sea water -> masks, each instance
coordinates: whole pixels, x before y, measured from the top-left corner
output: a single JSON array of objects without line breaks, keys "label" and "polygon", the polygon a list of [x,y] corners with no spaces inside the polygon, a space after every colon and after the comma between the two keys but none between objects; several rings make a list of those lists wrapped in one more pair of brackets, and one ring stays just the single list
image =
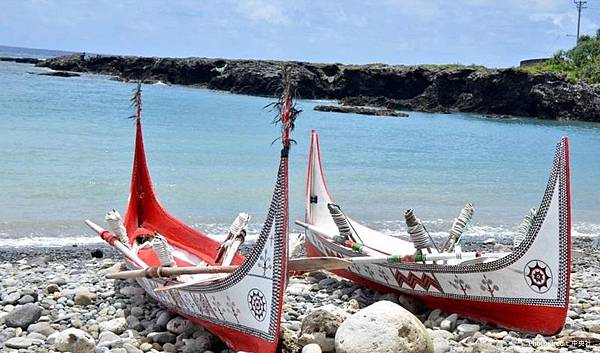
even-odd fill
[{"label": "sea water", "polygon": [[[570,137],[574,235],[600,235],[600,124],[529,119],[496,120],[473,114],[435,114],[411,112],[408,118],[377,117],[313,111],[313,106],[327,102],[300,100],[301,113],[293,133],[296,141],[290,156],[290,220],[302,219],[308,151],[311,128],[319,131],[325,173],[333,197],[351,217],[390,234],[406,236],[402,212],[411,207],[434,235],[444,236],[463,205],[471,201],[476,209],[473,224],[466,235],[481,238],[510,236],[530,207],[539,207],[554,156],[555,145],[563,135]],[[64,78],[35,75],[46,70],[32,65],[0,62],[0,245],[72,245],[98,241],[82,222],[86,217],[101,223],[105,212],[112,208],[124,211],[128,195],[134,138],[133,110],[129,101],[135,84],[113,81],[109,77],[83,74],[79,77]],[[183,86],[143,85],[143,120],[147,157],[154,184],[163,205],[175,216],[214,237],[222,238],[239,211],[252,215],[251,232],[257,232],[266,214],[275,180],[279,153],[279,129],[271,124],[274,113],[264,108],[273,98],[245,96]]]}]

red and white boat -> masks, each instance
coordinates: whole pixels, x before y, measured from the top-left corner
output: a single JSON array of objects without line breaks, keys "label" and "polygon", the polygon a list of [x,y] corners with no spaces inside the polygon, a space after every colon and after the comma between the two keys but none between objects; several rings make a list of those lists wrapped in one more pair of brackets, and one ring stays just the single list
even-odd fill
[{"label": "red and white boat", "polygon": [[[135,148],[130,193],[124,221],[110,232],[88,221],[89,225],[125,255],[126,263],[130,270],[174,268],[178,267],[219,268],[237,266],[233,272],[185,275],[174,278],[150,278],[138,277],[137,280],[147,293],[169,309],[204,327],[220,338],[230,349],[237,351],[261,353],[275,352],[278,344],[283,300],[287,277],[288,193],[288,154],[290,143],[290,134],[296,114],[288,89],[280,102],[280,122],[282,126],[282,147],[275,187],[264,225],[252,250],[246,258],[237,253],[237,246],[225,251],[219,251],[220,243],[175,218],[161,205],[154,191],[147,164],[142,133],[141,110],[141,91],[138,87],[133,100],[136,107],[135,121],[136,127]],[[120,216],[108,213],[114,219]]]},{"label": "red and white boat", "polygon": [[[307,180],[305,221],[296,223],[306,228],[306,249],[309,256],[336,256],[350,259],[354,264],[347,269],[332,272],[364,285],[386,292],[394,291],[413,296],[421,300],[428,306],[476,320],[494,324],[509,329],[542,334],[555,334],[563,328],[569,302],[570,274],[571,219],[568,138],[564,138],[557,144],[554,161],[545,193],[538,210],[532,218],[523,240],[509,252],[484,254],[453,251],[438,251],[434,246],[426,250],[414,245],[418,243],[386,235],[364,226],[345,215],[337,225],[330,209],[334,202],[325,182],[317,132],[312,131]],[[339,236],[345,232],[352,238]]]}]

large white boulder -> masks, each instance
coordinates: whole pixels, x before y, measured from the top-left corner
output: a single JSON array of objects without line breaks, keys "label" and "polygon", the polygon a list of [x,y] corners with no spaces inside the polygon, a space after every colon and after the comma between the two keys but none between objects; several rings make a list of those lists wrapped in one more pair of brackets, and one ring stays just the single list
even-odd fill
[{"label": "large white boulder", "polygon": [[433,342],[424,325],[412,313],[398,305],[388,301],[380,301],[365,308],[347,318],[339,327],[335,336],[335,348],[337,353],[393,353],[397,352],[416,353],[433,353]]}]

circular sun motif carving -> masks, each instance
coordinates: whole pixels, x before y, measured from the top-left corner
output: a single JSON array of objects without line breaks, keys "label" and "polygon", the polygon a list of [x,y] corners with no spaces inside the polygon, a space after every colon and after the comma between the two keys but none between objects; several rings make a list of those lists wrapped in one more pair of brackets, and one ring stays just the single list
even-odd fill
[{"label": "circular sun motif carving", "polygon": [[530,288],[534,291],[538,293],[543,293],[547,292],[550,288],[552,284],[553,280],[552,276],[552,272],[549,267],[546,263],[540,260],[533,260],[528,262],[524,269],[525,280]]},{"label": "circular sun motif carving", "polygon": [[250,310],[255,319],[259,321],[263,321],[265,319],[267,311],[267,303],[264,295],[258,288],[254,288],[249,291],[247,298]]}]

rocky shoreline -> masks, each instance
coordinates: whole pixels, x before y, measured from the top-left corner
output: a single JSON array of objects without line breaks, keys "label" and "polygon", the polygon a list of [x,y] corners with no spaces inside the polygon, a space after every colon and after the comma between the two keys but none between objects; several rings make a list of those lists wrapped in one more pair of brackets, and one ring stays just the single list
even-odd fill
[{"label": "rocky shoreline", "polygon": [[395,110],[383,108],[360,107],[355,106],[325,105],[318,105],[313,108],[316,111],[328,112],[347,113],[351,113],[363,115],[379,116],[396,117],[408,117],[409,115],[403,112]]},{"label": "rocky shoreline", "polygon": [[[118,256],[107,246],[92,247],[46,248],[0,248],[0,351],[10,353],[42,352],[103,353],[178,352],[228,352],[223,344],[202,328],[165,310],[132,281],[107,280],[103,275],[117,270],[120,265]],[[487,352],[562,352],[568,349],[577,352],[600,352],[600,254],[586,252],[591,246],[591,239],[576,239],[574,246],[570,308],[563,332],[551,337],[535,336],[509,331],[464,319],[455,314],[426,309],[419,302],[407,297],[376,292],[325,272],[317,272],[290,278],[284,306],[281,352],[324,352],[351,353],[367,351],[371,353],[388,352],[384,346],[393,344],[409,352]],[[402,340],[395,342],[386,335],[390,327],[399,327]],[[378,345],[365,350],[357,345],[381,339]]]},{"label": "rocky shoreline", "polygon": [[42,59],[33,58],[25,57],[0,57],[0,61],[9,62],[21,63],[28,64],[37,64],[43,61]]},{"label": "rocky shoreline", "polygon": [[82,58],[79,54],[48,59],[36,64],[56,70],[111,75],[125,81],[140,80],[151,83],[158,82],[169,84],[193,85],[243,94],[273,96],[278,92],[282,66],[290,67],[297,89],[298,97],[306,99],[330,99],[337,100],[346,105],[383,107],[389,109],[434,112],[471,112],[487,114],[538,117],[546,119],[600,121],[600,86],[570,81],[563,77],[549,73],[533,74],[516,69],[490,69],[455,65],[441,66],[412,66],[373,64],[361,65],[327,64],[257,60],[236,60],[197,58],[172,58],[105,56],[91,56]]}]

